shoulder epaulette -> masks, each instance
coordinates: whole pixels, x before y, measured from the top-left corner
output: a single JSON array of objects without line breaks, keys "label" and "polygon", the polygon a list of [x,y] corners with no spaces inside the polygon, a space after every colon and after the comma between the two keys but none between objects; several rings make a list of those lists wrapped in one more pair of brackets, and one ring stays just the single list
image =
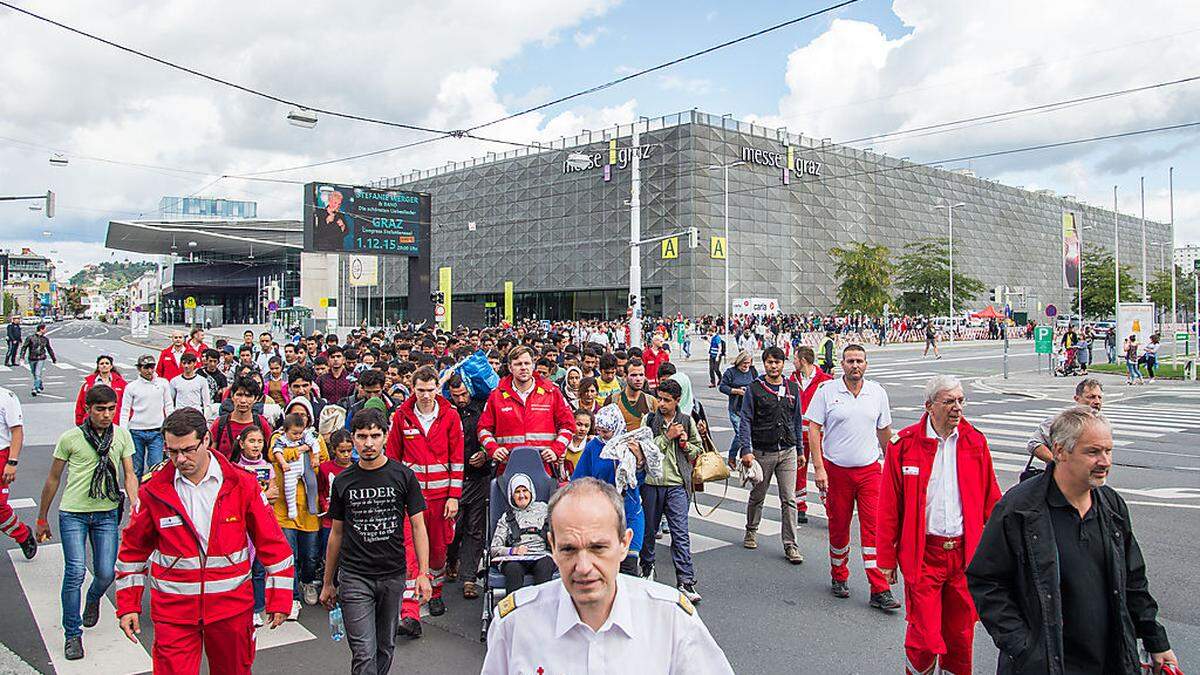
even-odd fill
[{"label": "shoulder epaulette", "polygon": [[503,598],[497,605],[498,614],[500,618],[504,618],[517,607],[517,605],[514,593],[510,593]]},{"label": "shoulder epaulette", "polygon": [[681,608],[684,612],[690,616],[695,615],[695,608],[691,601],[682,593],[679,593],[676,605]]},{"label": "shoulder epaulette", "polygon": [[163,461],[150,468],[145,470],[141,478],[141,482],[144,483],[151,479],[155,473],[164,468],[169,462],[169,460],[163,460]]}]

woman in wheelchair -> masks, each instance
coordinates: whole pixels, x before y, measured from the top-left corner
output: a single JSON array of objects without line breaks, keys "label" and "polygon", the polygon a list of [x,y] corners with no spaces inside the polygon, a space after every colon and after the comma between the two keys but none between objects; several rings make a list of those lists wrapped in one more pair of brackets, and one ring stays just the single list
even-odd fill
[{"label": "woman in wheelchair", "polygon": [[533,481],[525,474],[518,473],[510,478],[508,486],[509,507],[499,520],[491,544],[491,560],[502,563],[500,568],[505,577],[505,591],[510,594],[524,585],[524,576],[532,573],[535,585],[552,579],[556,568],[549,551],[548,536],[548,508],[545,502],[534,501]]}]

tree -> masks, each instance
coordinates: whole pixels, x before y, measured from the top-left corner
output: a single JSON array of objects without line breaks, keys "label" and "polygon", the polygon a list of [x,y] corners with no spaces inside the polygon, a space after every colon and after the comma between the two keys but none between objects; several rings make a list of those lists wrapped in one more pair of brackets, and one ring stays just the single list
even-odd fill
[{"label": "tree", "polygon": [[889,302],[889,292],[893,267],[890,261],[890,249],[886,246],[857,242],[846,248],[836,247],[829,251],[836,264],[836,274],[839,279],[837,312],[844,313],[859,311],[869,315],[881,315],[885,304]]},{"label": "tree", "polygon": [[[1112,254],[1105,248],[1093,246],[1084,248],[1081,258],[1082,263],[1083,313],[1085,317],[1096,319],[1107,319],[1115,316],[1114,260]],[[1131,302],[1139,300],[1138,284],[1126,265],[1121,265],[1120,274],[1121,302]],[[1078,293],[1073,300],[1074,306],[1078,306]]]},{"label": "tree", "polygon": [[86,306],[83,301],[84,297],[83,289],[77,286],[68,286],[63,289],[63,306],[66,313],[73,316],[83,312]]},{"label": "tree", "polygon": [[[911,315],[945,315],[950,308],[949,286],[950,272],[948,239],[943,238],[930,238],[906,244],[896,267],[897,273],[896,285],[902,291],[897,301],[904,313]],[[965,274],[956,268],[953,277],[956,314],[985,289],[983,282]]]},{"label": "tree", "polygon": [[[1172,304],[1171,299],[1171,279],[1167,270],[1157,270],[1148,285],[1150,298],[1156,306],[1164,322],[1170,321]],[[1176,304],[1178,316],[1181,320],[1190,314],[1194,306],[1195,289],[1193,275],[1173,265],[1176,276]]]}]

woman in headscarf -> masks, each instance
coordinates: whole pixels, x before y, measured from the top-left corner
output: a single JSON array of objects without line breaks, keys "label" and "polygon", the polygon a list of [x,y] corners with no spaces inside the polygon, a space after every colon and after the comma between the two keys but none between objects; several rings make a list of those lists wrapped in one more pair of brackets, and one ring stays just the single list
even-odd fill
[{"label": "woman in headscarf", "polygon": [[[599,409],[594,418],[595,437],[585,446],[572,475],[572,480],[584,477],[593,477],[616,486],[620,489],[617,479],[618,461],[600,456],[605,446],[626,431],[624,416],[614,404]],[[634,480],[632,484],[625,486],[623,494],[627,527],[634,533],[627,558],[621,564],[620,571],[634,576],[638,574],[638,553],[641,549],[644,533],[644,516],[638,482]],[[639,470],[639,481],[644,461],[638,442],[630,440],[624,450],[631,453]]]},{"label": "woman in headscarf", "polygon": [[579,408],[579,385],[583,377],[581,369],[576,366],[568,367],[560,385],[560,388],[569,407],[573,410]]},{"label": "woman in headscarf", "polygon": [[501,569],[505,577],[505,590],[510,594],[523,586],[525,574],[532,574],[536,585],[552,579],[555,568],[548,542],[548,503],[537,501],[533,483],[529,476],[523,473],[517,473],[509,479],[508,486],[509,507],[499,519],[491,544],[491,553],[494,558],[519,557],[502,562]]}]

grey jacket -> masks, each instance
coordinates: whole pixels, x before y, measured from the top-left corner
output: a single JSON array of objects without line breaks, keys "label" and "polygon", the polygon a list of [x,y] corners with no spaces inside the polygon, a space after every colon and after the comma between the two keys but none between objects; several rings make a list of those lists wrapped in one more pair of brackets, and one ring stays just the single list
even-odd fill
[{"label": "grey jacket", "polygon": [[[548,505],[544,502],[533,501],[524,509],[510,508],[520,530],[531,529],[542,530],[548,518]],[[509,547],[507,543],[510,530],[507,516],[500,516],[491,544],[491,556],[498,556],[506,555]],[[516,543],[512,546],[523,545],[527,546],[527,554],[549,553],[545,541],[541,535],[530,532],[519,534]]]}]

